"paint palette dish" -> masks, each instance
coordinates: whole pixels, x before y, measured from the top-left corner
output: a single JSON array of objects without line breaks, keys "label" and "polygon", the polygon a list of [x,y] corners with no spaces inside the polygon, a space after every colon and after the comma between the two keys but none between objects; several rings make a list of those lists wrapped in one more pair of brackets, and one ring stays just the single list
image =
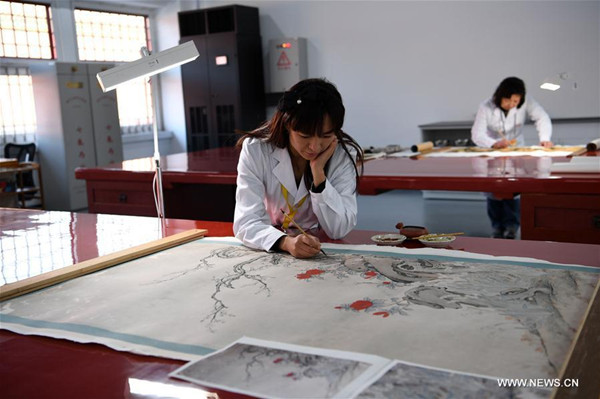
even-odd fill
[{"label": "paint palette dish", "polygon": [[399,244],[403,242],[407,237],[403,235],[399,234],[378,234],[380,235],[375,235],[371,237],[371,240],[380,245],[389,245],[391,246]]},{"label": "paint palette dish", "polygon": [[434,236],[430,237],[419,239],[420,242],[425,245],[431,247],[446,247],[451,243],[457,238],[454,236],[447,236],[437,237]]}]

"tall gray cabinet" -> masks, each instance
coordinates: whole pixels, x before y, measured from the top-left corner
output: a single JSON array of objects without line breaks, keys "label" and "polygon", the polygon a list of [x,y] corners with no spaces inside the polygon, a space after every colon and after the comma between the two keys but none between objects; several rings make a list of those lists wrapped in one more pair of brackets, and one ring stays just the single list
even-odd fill
[{"label": "tall gray cabinet", "polygon": [[38,129],[37,133],[38,153],[44,180],[44,193],[46,208],[50,210],[78,210],[87,207],[87,201],[85,181],[75,179],[74,170],[78,167],[88,167],[103,166],[123,160],[123,153],[115,90],[104,94],[96,79],[96,74],[113,66],[105,64],[67,63],[41,63],[31,67]]}]

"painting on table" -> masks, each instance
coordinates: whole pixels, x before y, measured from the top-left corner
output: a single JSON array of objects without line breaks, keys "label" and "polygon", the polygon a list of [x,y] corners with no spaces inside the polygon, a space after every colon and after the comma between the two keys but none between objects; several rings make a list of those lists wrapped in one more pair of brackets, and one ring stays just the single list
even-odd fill
[{"label": "painting on table", "polygon": [[[399,361],[395,361],[389,364],[375,381],[358,395],[356,399],[377,399],[384,398],[388,399],[415,398],[467,398],[490,399],[545,399],[551,397],[551,389],[557,381],[553,379],[540,381],[540,385],[546,388],[526,387],[528,381],[504,381],[486,376],[464,373],[458,373],[451,370],[438,369]],[[508,384],[520,384],[524,387],[508,385]]]},{"label": "painting on table", "polygon": [[269,253],[247,249],[234,239],[209,239],[205,238],[50,287],[40,291],[2,302],[0,313],[1,327],[21,333],[46,335],[84,342],[98,342],[120,350],[190,360],[222,348],[244,336],[320,348],[364,353],[441,368],[505,378],[556,378],[598,281],[600,269],[581,266],[556,264],[530,259],[504,258],[446,250],[414,250],[373,246],[323,245],[328,255],[302,260],[280,253]]},{"label": "painting on table", "polygon": [[357,353],[326,350],[254,339],[245,336],[232,344],[197,361],[191,362],[171,373],[171,376],[214,388],[266,398],[345,398],[353,396],[372,380],[377,373],[389,363],[389,359]]}]

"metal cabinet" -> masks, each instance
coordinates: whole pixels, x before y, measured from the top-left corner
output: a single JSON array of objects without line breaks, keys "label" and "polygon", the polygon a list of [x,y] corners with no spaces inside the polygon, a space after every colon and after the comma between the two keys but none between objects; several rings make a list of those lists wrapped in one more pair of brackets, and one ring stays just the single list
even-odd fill
[{"label": "metal cabinet", "polygon": [[109,68],[113,65],[74,63],[40,63],[31,67],[38,127],[37,134],[38,155],[45,179],[44,194],[47,210],[76,210],[86,208],[87,203],[85,182],[76,179],[74,173],[76,167],[90,167],[101,166],[123,161],[122,146],[116,96],[115,92],[102,93],[95,76],[101,70]]}]

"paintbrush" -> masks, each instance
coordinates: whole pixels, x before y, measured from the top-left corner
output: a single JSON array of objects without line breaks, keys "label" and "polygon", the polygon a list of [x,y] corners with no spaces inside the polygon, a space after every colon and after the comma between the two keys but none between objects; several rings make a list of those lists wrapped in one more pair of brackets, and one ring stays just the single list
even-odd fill
[{"label": "paintbrush", "polygon": [[516,143],[516,139],[508,140],[508,139],[502,130],[498,130],[498,132],[502,139],[508,141],[509,143],[509,147],[512,146],[514,146]]},{"label": "paintbrush", "polygon": [[453,236],[462,235],[465,233],[461,232],[456,232],[454,233],[433,234],[428,234],[419,236],[413,239],[423,239],[435,237],[440,237]]},{"label": "paintbrush", "polygon": [[[282,209],[280,209],[280,210],[285,217],[292,223],[293,223],[300,232],[304,235],[308,237],[309,235],[296,223],[294,219],[290,216]],[[320,248],[320,252],[324,254],[325,256],[329,256],[321,249]]]}]

